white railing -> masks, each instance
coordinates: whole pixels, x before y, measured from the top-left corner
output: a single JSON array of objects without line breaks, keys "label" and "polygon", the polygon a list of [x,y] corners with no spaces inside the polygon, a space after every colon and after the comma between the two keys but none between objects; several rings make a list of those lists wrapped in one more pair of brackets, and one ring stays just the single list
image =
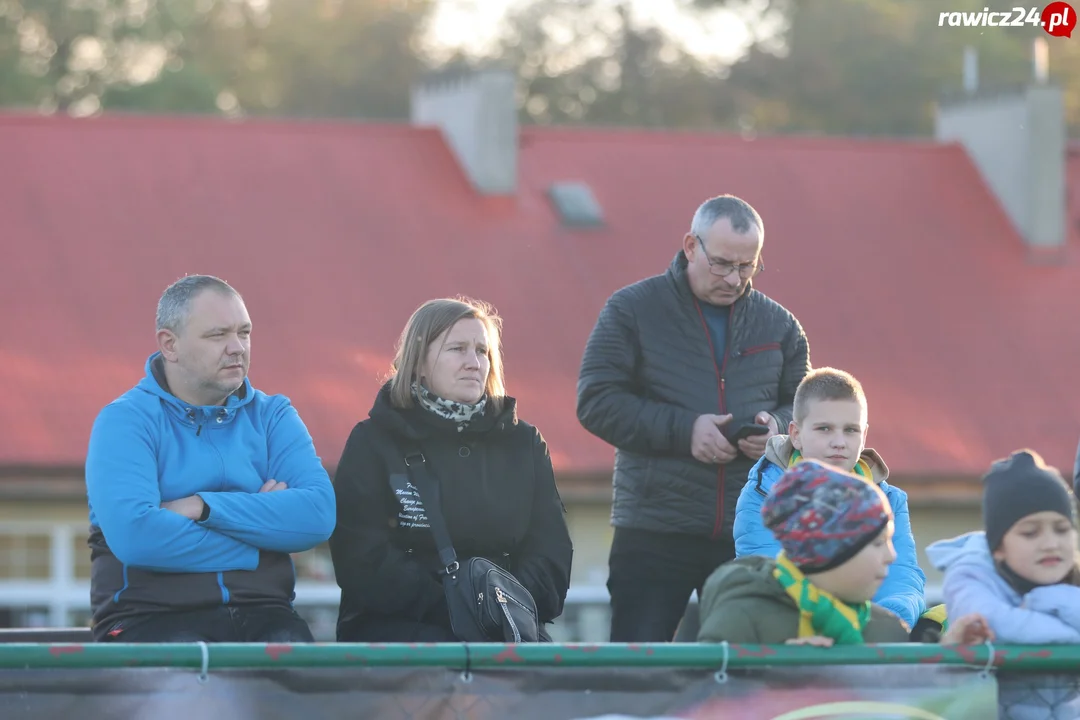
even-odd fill
[{"label": "white railing", "polygon": [[[34,613],[34,621],[37,625],[39,616],[46,627],[70,627],[76,617],[89,615],[90,582],[75,577],[75,538],[85,536],[86,526],[61,524],[57,525],[43,525],[39,523],[1,523],[0,535],[48,535],[50,539],[49,561],[50,571],[48,580],[16,579],[0,580],[0,608]],[[564,614],[555,624],[553,634],[560,642],[602,642],[607,639],[610,598],[606,587],[601,584],[571,586],[568,592]],[[340,600],[340,590],[334,582],[301,580],[297,583],[295,605],[300,612],[310,611],[318,615],[317,639],[332,639],[332,625]],[[928,605],[941,602],[941,586],[927,586]],[[696,605],[696,594],[690,600]]]}]

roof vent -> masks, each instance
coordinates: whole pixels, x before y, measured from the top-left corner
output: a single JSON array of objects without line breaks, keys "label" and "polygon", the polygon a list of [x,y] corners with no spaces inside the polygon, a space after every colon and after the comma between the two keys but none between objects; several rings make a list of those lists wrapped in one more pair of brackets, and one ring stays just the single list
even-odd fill
[{"label": "roof vent", "polygon": [[589,185],[583,182],[556,182],[550,186],[548,193],[558,212],[562,221],[565,226],[577,228],[600,227],[604,225],[603,212]]}]

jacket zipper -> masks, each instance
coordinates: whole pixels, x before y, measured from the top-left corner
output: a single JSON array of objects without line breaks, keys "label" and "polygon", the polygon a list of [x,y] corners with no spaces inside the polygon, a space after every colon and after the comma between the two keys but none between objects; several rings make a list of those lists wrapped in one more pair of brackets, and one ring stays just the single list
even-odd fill
[{"label": "jacket zipper", "polygon": [[[727,414],[726,406],[725,381],[726,366],[733,341],[733,325],[734,303],[729,308],[729,314],[727,328],[727,334],[724,351],[724,356],[719,370],[720,380],[720,400],[721,414]],[[721,465],[719,471],[718,502],[718,509],[713,534],[713,540],[719,536],[726,510],[726,479],[725,466]]]},{"label": "jacket zipper", "polygon": [[196,437],[200,437],[202,426],[201,422],[196,424],[196,414],[194,410],[188,408],[187,417],[192,423],[196,425]]},{"label": "jacket zipper", "polygon": [[[729,306],[729,311],[727,335],[725,339],[724,356],[718,365],[708,325],[699,303],[695,298],[695,306],[704,330],[715,369],[717,373],[720,411],[721,415],[726,414],[725,381],[724,375],[731,345],[732,334],[731,329],[734,305]],[[713,530],[711,535],[711,539],[716,539],[722,527],[725,510],[725,491],[726,481],[725,468],[722,463],[718,469],[717,494],[717,504]]]}]

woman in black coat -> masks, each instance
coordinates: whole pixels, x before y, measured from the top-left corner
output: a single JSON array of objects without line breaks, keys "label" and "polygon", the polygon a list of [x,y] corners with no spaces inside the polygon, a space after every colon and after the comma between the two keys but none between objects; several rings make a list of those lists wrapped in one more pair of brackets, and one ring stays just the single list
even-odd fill
[{"label": "woman in black coat", "polygon": [[536,428],[516,417],[516,400],[504,394],[498,318],[488,307],[472,301],[443,299],[426,302],[412,315],[401,336],[391,379],[382,387],[367,418],[353,428],[336,471],[337,527],[329,543],[337,581],[343,591],[336,637],[343,642],[454,642],[435,545],[420,501],[413,496],[400,471],[402,457],[412,452],[421,452],[440,489],[442,515],[459,559],[485,557],[510,572],[533,595],[541,624],[551,622],[561,614],[569,584],[573,550],[546,443]]}]

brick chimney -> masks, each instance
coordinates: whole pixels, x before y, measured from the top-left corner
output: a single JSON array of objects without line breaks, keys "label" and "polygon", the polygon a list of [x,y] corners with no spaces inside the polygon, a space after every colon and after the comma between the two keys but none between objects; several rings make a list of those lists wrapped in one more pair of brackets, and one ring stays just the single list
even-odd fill
[{"label": "brick chimney", "polygon": [[518,140],[518,120],[515,96],[516,76],[512,71],[501,69],[485,69],[473,71],[450,71],[432,75],[413,87],[411,101],[411,120],[413,125],[439,127],[461,166],[478,192],[487,195],[513,195],[517,188]]},{"label": "brick chimney", "polygon": [[964,93],[942,101],[938,104],[935,135],[939,142],[961,142],[1029,247],[1041,251],[1064,250],[1067,236],[1066,193],[1066,128],[1063,93],[1060,87],[1048,83],[1046,38],[1038,38],[1033,46],[1034,80],[1022,88],[995,91],[977,88],[977,66],[973,48],[965,53]]}]

